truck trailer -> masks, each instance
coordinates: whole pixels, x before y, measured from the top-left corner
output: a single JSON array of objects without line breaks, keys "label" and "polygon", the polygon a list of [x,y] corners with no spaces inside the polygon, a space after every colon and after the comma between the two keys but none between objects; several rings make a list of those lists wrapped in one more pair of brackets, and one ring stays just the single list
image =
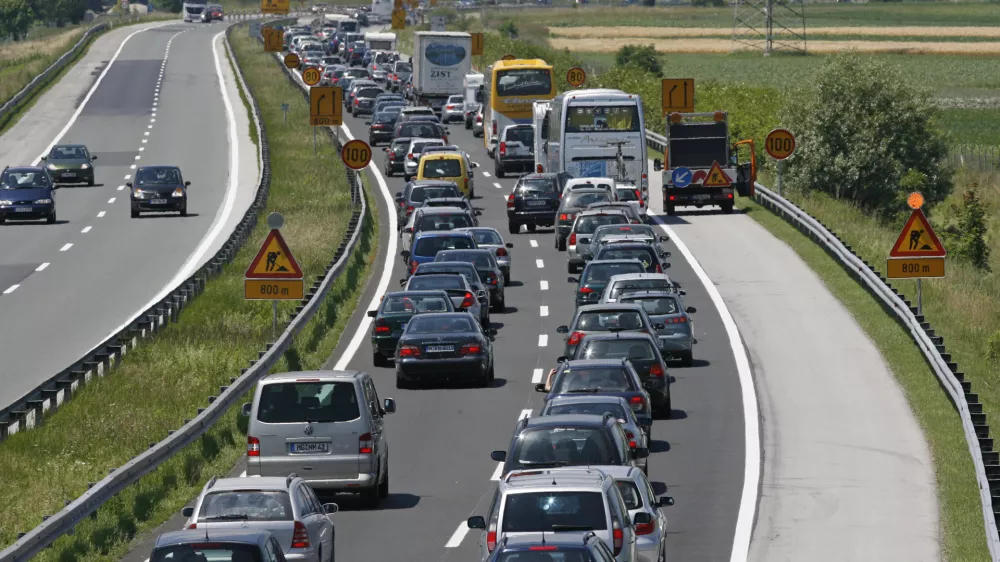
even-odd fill
[{"label": "truck trailer", "polygon": [[422,31],[414,33],[414,54],[411,60],[413,67],[412,82],[414,99],[417,105],[429,106],[440,116],[442,106],[450,95],[462,94],[465,76],[471,72],[471,34],[463,32],[438,32]]}]

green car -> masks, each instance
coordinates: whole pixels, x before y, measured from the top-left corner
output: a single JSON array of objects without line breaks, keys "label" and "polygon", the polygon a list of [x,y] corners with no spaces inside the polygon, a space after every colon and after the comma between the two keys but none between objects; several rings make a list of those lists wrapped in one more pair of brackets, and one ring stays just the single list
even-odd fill
[{"label": "green car", "polygon": [[613,275],[633,273],[644,273],[645,269],[640,261],[633,259],[616,259],[612,260],[595,260],[588,262],[579,278],[569,277],[568,282],[578,284],[575,297],[577,307],[599,303],[601,295]]},{"label": "green car", "polygon": [[85,183],[89,186],[95,186],[95,176],[93,162],[97,157],[90,154],[86,146],[82,145],[67,145],[54,145],[47,156],[42,157],[46,168],[54,183]]},{"label": "green car", "polygon": [[383,298],[378,309],[369,311],[368,315],[374,319],[371,335],[374,367],[390,366],[391,358],[395,356],[397,344],[409,321],[415,314],[430,312],[456,312],[453,303],[447,292],[440,290],[420,290],[416,291],[400,291],[387,293]]}]

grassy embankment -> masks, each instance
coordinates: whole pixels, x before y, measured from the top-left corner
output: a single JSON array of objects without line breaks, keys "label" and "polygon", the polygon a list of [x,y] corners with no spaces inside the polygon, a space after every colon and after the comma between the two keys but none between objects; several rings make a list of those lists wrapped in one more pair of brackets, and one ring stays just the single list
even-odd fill
[{"label": "grassy embankment", "polygon": [[[954,408],[907,334],[879,306],[818,247],[779,218],[753,203],[742,203],[750,216],[788,243],[810,264],[844,303],[880,349],[904,391],[930,444],[938,483],[943,551],[949,560],[986,560],[979,500],[967,448]],[[1000,401],[993,365],[987,361],[987,340],[1000,329],[1000,281],[995,274],[984,274],[962,263],[949,264],[948,278],[924,283],[925,315],[946,342],[948,350],[972,379],[993,424],[997,423]],[[816,57],[763,57],[697,55],[701,65],[693,57],[679,64],[680,55],[670,55],[665,62],[667,75],[704,77],[695,72],[714,72],[714,76],[699,85],[696,111],[728,110],[738,138],[753,137],[761,148],[765,133],[778,124],[777,115],[796,90],[779,88],[774,76],[780,75],[780,65],[797,65],[802,77],[817,65]],[[865,259],[882,264],[901,224],[884,224],[848,204],[825,197],[791,193],[791,198],[842,236]],[[662,117],[658,115],[659,81],[612,68],[607,63],[588,76],[588,87],[614,87],[641,94],[647,101],[647,125],[654,130],[663,129]],[[532,44],[489,36],[487,59],[494,60],[509,52],[520,57],[540,57],[554,64],[558,77],[574,64],[586,64],[587,54],[550,49],[539,40]],[[956,222],[957,206],[966,183],[979,179],[962,173],[956,181],[956,191],[948,201],[937,206],[929,215],[940,233]],[[993,182],[979,192],[991,218],[989,241],[1000,236],[1000,185]],[[970,59],[935,57],[937,68],[951,68],[950,73]],[[902,292],[914,297],[914,282],[896,283]],[[912,56],[908,68],[919,68],[927,56]],[[729,79],[721,67],[726,65],[743,69]],[[531,24],[519,24],[522,37],[533,37]],[[965,141],[962,130],[952,132],[960,143]],[[972,64],[997,64],[983,59],[971,59]],[[978,77],[979,82],[997,80],[995,75]],[[992,265],[1000,268],[1000,256],[993,254]],[[913,77],[917,81],[929,75],[927,69]],[[962,88],[976,85],[975,81],[958,84]],[[744,63],[754,64],[760,71],[745,68]]]},{"label": "grassy embankment", "polygon": [[[88,482],[96,481],[178,427],[245,366],[271,338],[271,303],[243,301],[242,275],[268,230],[262,219],[247,244],[222,274],[210,280],[204,293],[183,311],[179,320],[127,355],[122,364],[105,377],[92,382],[41,426],[0,443],[0,497],[0,546],[14,542],[17,531],[26,531],[86,490]],[[285,216],[284,235],[309,280],[321,274],[341,242],[351,213],[350,195],[339,153],[327,143],[321,143],[319,157],[314,156],[306,102],[273,61],[242,29],[232,33],[233,49],[261,109],[271,150],[273,177],[267,209],[260,216],[276,210]],[[163,522],[194,496],[209,476],[225,474],[245,451],[245,424],[235,407],[201,439],[100,509],[96,518],[83,521],[72,536],[65,536],[36,560],[118,560],[134,536]],[[340,276],[317,313],[305,327],[274,371],[318,368],[332,352],[354,308],[377,253],[377,225],[372,214],[346,271]],[[280,304],[280,315],[285,318],[298,301]],[[289,103],[288,126],[282,125],[281,103]]]}]

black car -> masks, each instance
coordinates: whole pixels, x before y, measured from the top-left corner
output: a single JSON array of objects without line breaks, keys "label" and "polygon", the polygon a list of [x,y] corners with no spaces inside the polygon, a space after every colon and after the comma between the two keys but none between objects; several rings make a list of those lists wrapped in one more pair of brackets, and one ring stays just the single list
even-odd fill
[{"label": "black car", "polygon": [[652,426],[653,416],[650,393],[644,387],[641,376],[636,367],[627,357],[612,356],[610,353],[600,358],[559,358],[559,365],[549,377],[547,382],[535,384],[535,391],[547,393],[544,400],[548,402],[554,398],[583,394],[589,394],[621,397],[628,403],[643,430]]},{"label": "black car", "polygon": [[432,378],[468,380],[472,378],[478,386],[486,387],[494,380],[494,365],[492,344],[496,331],[492,329],[483,329],[472,315],[466,312],[451,313],[431,313],[417,315],[410,320],[398,343],[395,356],[397,388],[408,388],[412,382],[421,382]]},{"label": "black car", "polygon": [[375,87],[361,87],[355,94],[353,98],[353,103],[349,112],[356,116],[371,114],[373,107],[375,97],[382,93],[382,89]]},{"label": "black car", "polygon": [[551,173],[533,173],[521,177],[508,197],[506,202],[509,231],[512,235],[519,233],[521,225],[526,225],[529,231],[533,232],[537,226],[553,226],[556,218],[556,213],[560,203],[561,191],[557,174]]},{"label": "black car", "polygon": [[404,137],[428,139],[442,139],[445,144],[449,143],[448,138],[449,130],[439,123],[423,121],[398,122],[393,133],[393,139]]},{"label": "black car", "polygon": [[0,225],[9,220],[34,220],[45,219],[48,224],[52,224],[56,222],[55,188],[51,178],[47,171],[41,167],[6,167],[0,177]]},{"label": "black car", "polygon": [[404,165],[407,152],[411,139],[410,137],[400,137],[391,139],[391,145],[384,149],[386,156],[385,166],[384,169],[386,176],[391,177],[398,173],[404,173]]},{"label": "black car", "polygon": [[187,189],[190,185],[190,181],[184,181],[180,169],[173,166],[145,166],[137,169],[133,181],[126,184],[130,189],[130,200],[131,218],[138,218],[141,212],[178,212],[182,216],[187,216],[187,206],[188,200]]},{"label": "black car", "polygon": [[[395,193],[397,205],[399,230],[403,228],[414,210],[422,205],[425,200],[435,198],[463,197],[454,181],[442,180],[413,180],[407,183],[403,191]],[[409,143],[407,141],[403,149],[404,153]]]},{"label": "black car", "polygon": [[650,244],[639,242],[621,242],[623,243],[605,244],[598,250],[594,260],[618,260],[631,259],[641,261],[646,273],[662,273],[670,265],[663,260],[669,255]]},{"label": "black car", "polygon": [[467,262],[472,264],[478,272],[480,279],[490,289],[490,299],[494,312],[505,312],[505,287],[503,274],[492,250],[487,249],[457,250],[444,250],[437,253],[434,262]]},{"label": "black car", "polygon": [[386,366],[394,355],[400,337],[412,317],[417,314],[436,312],[454,312],[455,308],[447,292],[440,290],[430,290],[428,291],[400,291],[387,293],[383,298],[378,309],[369,311],[368,316],[374,318],[371,336],[373,363],[377,367]]},{"label": "black car", "polygon": [[612,260],[593,260],[587,263],[579,278],[568,277],[568,282],[577,284],[575,301],[577,307],[592,304],[598,303],[605,288],[613,275],[633,273],[646,273],[642,263],[634,259],[622,259]]},{"label": "black car", "polygon": [[[480,305],[481,310],[487,310],[490,305],[490,297],[487,287],[473,264],[462,261],[434,261],[420,264],[413,273],[412,277],[449,274],[460,275],[464,278],[474,293]],[[399,281],[404,287],[408,280],[403,279]]]},{"label": "black car", "polygon": [[573,190],[561,200],[558,210],[558,214],[555,232],[555,248],[560,251],[565,251],[567,246],[567,238],[571,231],[577,215],[588,208],[590,204],[610,201],[610,196],[606,190],[599,188],[582,188]]},{"label": "black car", "polygon": [[375,146],[382,142],[391,142],[392,138],[392,132],[396,124],[398,117],[398,112],[388,112],[376,113],[371,120],[366,122],[369,126],[369,145]]},{"label": "black car", "polygon": [[652,411],[655,416],[669,418],[671,411],[671,400],[669,379],[666,362],[661,353],[659,342],[647,333],[630,331],[626,332],[601,332],[584,335],[570,360],[611,359],[627,359],[638,376],[643,388],[650,394]]}]

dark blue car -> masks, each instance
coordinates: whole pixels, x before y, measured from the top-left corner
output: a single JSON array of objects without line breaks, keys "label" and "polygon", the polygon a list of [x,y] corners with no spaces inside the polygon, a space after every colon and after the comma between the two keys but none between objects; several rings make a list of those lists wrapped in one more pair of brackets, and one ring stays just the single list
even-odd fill
[{"label": "dark blue car", "polygon": [[413,252],[404,250],[400,253],[408,265],[408,275],[412,274],[420,264],[434,261],[438,252],[444,250],[467,249],[477,249],[474,236],[470,232],[458,231],[424,231],[415,234],[411,248]]},{"label": "dark blue car", "polygon": [[6,167],[0,177],[0,225],[9,220],[44,220],[51,225],[56,222],[56,208],[53,182],[47,171],[41,167],[24,167]]}]

